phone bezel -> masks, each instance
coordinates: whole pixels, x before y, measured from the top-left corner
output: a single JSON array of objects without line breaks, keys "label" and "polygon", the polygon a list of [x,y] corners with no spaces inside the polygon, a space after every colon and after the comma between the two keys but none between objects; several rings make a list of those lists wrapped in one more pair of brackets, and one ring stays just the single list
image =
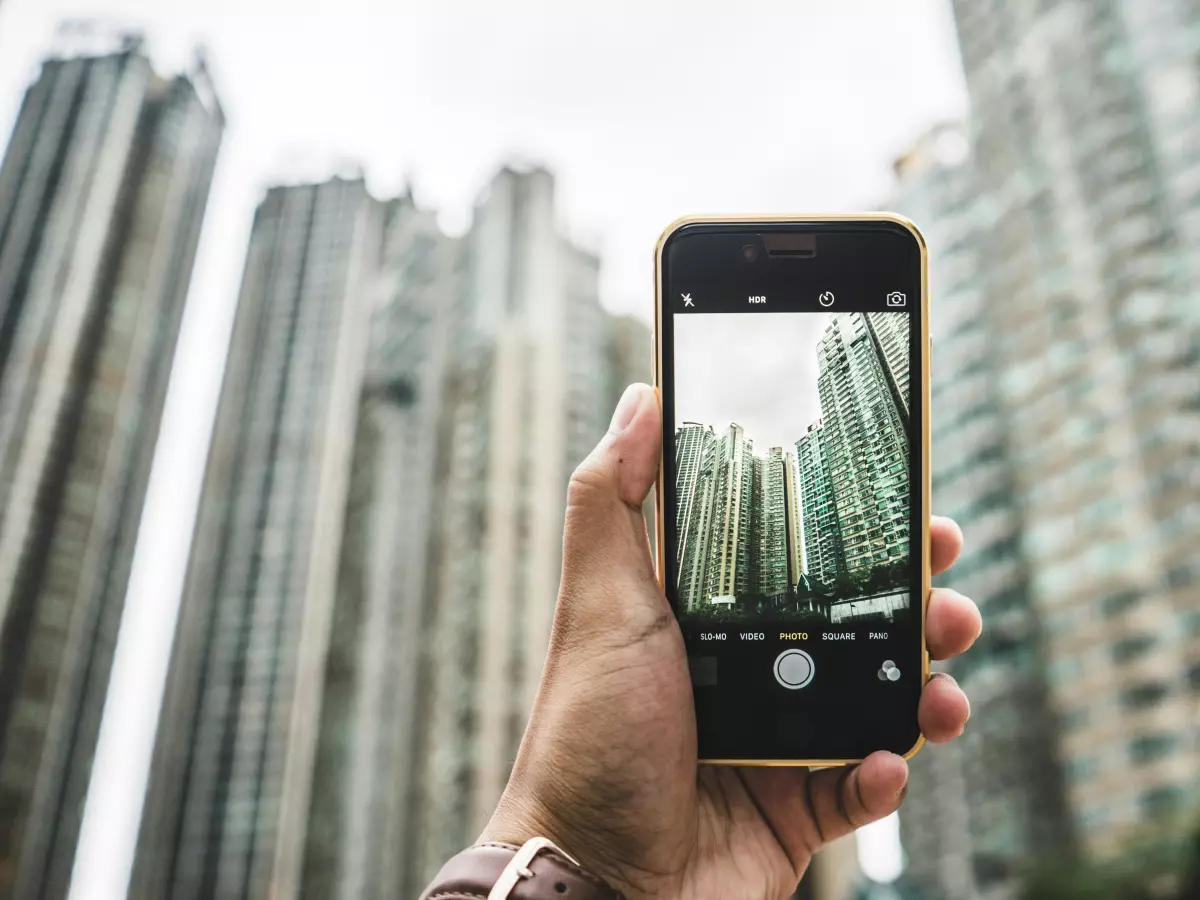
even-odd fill
[{"label": "phone bezel", "polygon": [[[655,248],[655,307],[653,357],[654,387],[658,393],[661,407],[663,383],[663,253],[671,237],[687,226],[698,224],[713,226],[729,225],[741,229],[759,224],[770,226],[794,224],[810,227],[824,223],[834,223],[843,227],[856,224],[890,223],[901,227],[915,239],[920,253],[920,323],[921,368],[920,387],[922,394],[920,427],[921,481],[919,488],[923,501],[921,527],[921,584],[922,608],[919,625],[922,694],[930,678],[930,658],[927,642],[926,620],[931,589],[930,540],[929,528],[931,493],[930,464],[930,365],[928,251],[925,237],[911,220],[892,212],[865,212],[852,214],[831,213],[796,215],[742,215],[738,216],[694,215],[675,220],[660,235]],[[659,473],[655,488],[656,569],[660,587],[666,590],[665,494],[661,487],[665,474],[665,440],[660,447]],[[828,767],[863,763],[863,758],[733,759],[729,758],[700,758],[699,763],[711,765]],[[912,759],[927,743],[924,734],[920,730],[912,748],[902,755],[905,760]]]}]

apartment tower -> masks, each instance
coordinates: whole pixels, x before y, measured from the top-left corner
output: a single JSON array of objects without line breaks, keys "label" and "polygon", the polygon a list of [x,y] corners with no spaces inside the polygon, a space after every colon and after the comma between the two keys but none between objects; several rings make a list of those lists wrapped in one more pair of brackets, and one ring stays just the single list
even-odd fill
[{"label": "apartment tower", "polygon": [[1067,797],[1082,847],[1098,856],[1119,853],[1131,840],[1186,816],[1200,798],[1200,735],[1192,725],[1200,711],[1200,620],[1195,609],[1200,533],[1200,487],[1195,476],[1200,430],[1195,378],[1200,359],[1200,154],[1200,72],[1195,3],[1172,0],[1049,0],[1039,3],[957,0],[953,5],[972,112],[970,142],[975,184],[988,230],[987,261],[976,284],[993,322],[980,366],[995,358],[993,403],[1012,441],[1006,452],[1012,494],[1023,521],[1018,543],[1028,569],[1029,603],[1042,629],[1050,703],[1062,726],[1058,749],[1067,768]]},{"label": "apartment tower", "polygon": [[780,448],[771,448],[767,456],[756,459],[760,475],[756,480],[755,531],[758,540],[756,565],[757,583],[755,593],[762,596],[780,598],[791,592],[800,579],[801,569],[799,565],[801,542],[797,517],[798,507],[795,491],[795,463],[793,454]]},{"label": "apartment tower", "polygon": [[366,377],[361,393],[334,614],[325,671],[301,896],[331,900],[370,900],[414,895],[404,890],[409,855],[402,850],[415,844],[417,784],[428,623],[437,574],[430,563],[438,550],[433,540],[445,483],[449,417],[443,415],[462,286],[463,244],[438,230],[435,216],[406,197],[387,205],[381,270],[367,297],[371,305]]},{"label": "apartment tower", "polygon": [[446,402],[449,439],[435,562],[438,573],[425,640],[428,651],[422,692],[420,764],[407,892],[414,895],[445,860],[473,840],[491,814],[509,774],[540,676],[556,599],[561,565],[562,524],[569,476],[608,427],[615,379],[609,363],[625,353],[612,344],[613,323],[598,302],[599,259],[567,238],[556,221],[553,176],[545,170],[505,168],[492,181],[477,204],[467,243],[462,324]]},{"label": "apartment tower", "polygon": [[[61,53],[45,61],[25,96],[0,172],[0,895],[13,898],[58,897],[67,889],[167,383],[224,124],[223,115],[202,62],[189,74],[167,79],[155,73],[138,37],[93,35],[84,53],[64,42]],[[95,56],[97,43],[113,45]]]},{"label": "apartment tower", "polygon": [[804,573],[819,582],[829,584],[846,574],[845,560],[831,477],[831,459],[825,436],[824,422],[818,419],[796,443],[804,555]]},{"label": "apartment tower", "polygon": [[813,511],[809,540],[813,577],[865,571],[907,558],[910,522],[908,405],[909,399],[909,326],[907,314],[835,314],[818,346],[820,419],[796,445],[801,467],[805,509]]},{"label": "apartment tower", "polygon": [[1071,832],[1066,812],[1062,770],[1056,757],[1058,723],[1048,704],[1044,641],[1030,598],[1030,563],[1021,538],[1028,525],[1017,496],[1013,456],[1023,437],[1011,428],[998,400],[1006,361],[995,349],[995,333],[1006,327],[1007,306],[991,304],[984,288],[987,267],[992,264],[990,202],[977,189],[964,128],[951,122],[932,129],[896,164],[898,187],[893,206],[922,224],[930,247],[930,274],[934,299],[930,316],[936,363],[932,368],[932,478],[934,511],[958,519],[968,536],[961,559],[938,584],[957,588],[977,600],[987,624],[983,636],[969,654],[947,666],[971,698],[973,717],[966,734],[952,745],[928,749],[912,761],[912,790],[901,813],[902,834],[909,861],[909,876],[935,900],[1013,897],[1030,860],[1071,850]]},{"label": "apartment tower", "polygon": [[323,184],[272,188],[255,216],[197,521],[151,772],[131,890],[134,898],[294,897],[299,890],[322,705],[326,656],[333,624],[343,526],[366,351],[366,302],[381,247],[385,212],[360,180],[337,179]]}]

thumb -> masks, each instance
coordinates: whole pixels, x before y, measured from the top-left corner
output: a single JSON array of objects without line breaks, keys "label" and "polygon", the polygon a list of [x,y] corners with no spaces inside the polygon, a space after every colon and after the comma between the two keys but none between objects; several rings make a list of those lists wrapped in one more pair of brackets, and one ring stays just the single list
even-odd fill
[{"label": "thumb", "polygon": [[654,580],[654,571],[648,548],[642,506],[657,476],[661,451],[661,413],[657,391],[643,383],[628,386],[613,416],[609,431],[574,473],[569,484],[564,543],[563,591],[574,595],[583,587],[589,595],[604,588],[629,587],[629,577]]}]

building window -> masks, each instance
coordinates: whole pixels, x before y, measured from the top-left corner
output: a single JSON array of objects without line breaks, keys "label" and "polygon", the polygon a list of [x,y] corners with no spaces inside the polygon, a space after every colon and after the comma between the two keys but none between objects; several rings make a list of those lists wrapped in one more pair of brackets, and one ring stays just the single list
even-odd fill
[{"label": "building window", "polygon": [[1161,759],[1169,755],[1175,750],[1177,743],[1177,738],[1170,734],[1157,734],[1142,737],[1131,740],[1128,745],[1128,754],[1131,761],[1135,764],[1142,764]]},{"label": "building window", "polygon": [[1147,634],[1142,634],[1121,639],[1112,645],[1112,655],[1114,662],[1120,664],[1141,657],[1155,645],[1157,637]]},{"label": "building window", "polygon": [[1079,568],[1077,562],[1072,560],[1067,562],[1047,566],[1035,575],[1036,591],[1048,599],[1059,599],[1059,595],[1069,592],[1078,582],[1078,572]]},{"label": "building window", "polygon": [[1094,803],[1086,806],[1081,810],[1080,819],[1084,830],[1090,832],[1098,830],[1106,826],[1109,822],[1111,817],[1110,810],[1106,804]]},{"label": "building window", "polygon": [[1128,590],[1107,596],[1099,602],[1105,616],[1114,617],[1122,614],[1132,608],[1141,598],[1139,592]]},{"label": "building window", "polygon": [[1071,731],[1077,731],[1086,725],[1089,719],[1089,711],[1087,707],[1078,707],[1064,713],[1062,717],[1062,722],[1064,730]]},{"label": "building window", "polygon": [[1082,756],[1070,760],[1067,765],[1067,774],[1069,780],[1076,783],[1090,779],[1095,773],[1098,767],[1096,757],[1092,756]]},{"label": "building window", "polygon": [[1186,802],[1186,793],[1180,788],[1176,786],[1165,786],[1146,791],[1140,798],[1141,806],[1147,816],[1156,817],[1172,813],[1180,809]]},{"label": "building window", "polygon": [[1190,565],[1186,563],[1172,569],[1167,572],[1167,583],[1173,589],[1180,589],[1188,586],[1192,583],[1194,576]]},{"label": "building window", "polygon": [[1168,694],[1169,690],[1165,684],[1157,682],[1148,682],[1131,687],[1121,692],[1120,701],[1123,708],[1130,711],[1140,710],[1159,705]]},{"label": "building window", "polygon": [[1081,673],[1082,669],[1079,659],[1075,657],[1064,657],[1053,662],[1049,667],[1049,674],[1052,681],[1061,684],[1074,680]]}]

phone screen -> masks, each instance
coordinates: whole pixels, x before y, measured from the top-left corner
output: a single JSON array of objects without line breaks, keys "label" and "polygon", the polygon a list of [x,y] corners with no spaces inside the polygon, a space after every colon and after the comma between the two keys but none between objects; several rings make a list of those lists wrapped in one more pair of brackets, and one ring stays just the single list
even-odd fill
[{"label": "phone screen", "polygon": [[902,223],[884,219],[831,222],[684,225],[667,238],[660,253],[660,375],[664,408],[663,543],[664,582],[688,646],[701,760],[854,760],[880,749],[906,754],[918,746],[917,706],[924,676],[923,605],[926,582],[924,484],[924,269],[921,239]]}]

